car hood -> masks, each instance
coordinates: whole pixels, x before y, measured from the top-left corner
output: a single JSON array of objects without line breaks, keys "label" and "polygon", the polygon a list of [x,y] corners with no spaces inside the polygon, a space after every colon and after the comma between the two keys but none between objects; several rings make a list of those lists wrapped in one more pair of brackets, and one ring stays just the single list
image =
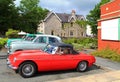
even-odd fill
[{"label": "car hood", "polygon": [[23,59],[21,60],[34,58],[39,58],[40,55],[47,55],[49,54],[41,50],[23,50],[25,51],[20,51],[14,52],[14,53],[9,55],[9,58],[15,58],[16,57],[18,59]]},{"label": "car hood", "polygon": [[24,39],[8,39],[7,44],[11,43],[12,42],[22,41]]},{"label": "car hood", "polygon": [[11,38],[13,39],[8,39],[8,41],[20,40],[22,40],[22,38]]},{"label": "car hood", "polygon": [[32,41],[26,41],[22,40],[20,41],[15,41],[11,43],[14,44],[23,44],[28,43],[32,43]]},{"label": "car hood", "polygon": [[12,54],[16,54],[27,53],[31,53],[40,52],[44,52],[41,50],[25,50],[21,51],[17,51]]},{"label": "car hood", "polygon": [[14,39],[10,41],[12,42],[20,42],[25,40],[23,39],[16,39],[14,40]]}]

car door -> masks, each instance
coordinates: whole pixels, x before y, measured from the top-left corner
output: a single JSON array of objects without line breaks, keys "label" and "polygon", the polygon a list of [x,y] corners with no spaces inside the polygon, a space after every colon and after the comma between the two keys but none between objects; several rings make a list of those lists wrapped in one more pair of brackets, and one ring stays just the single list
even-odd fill
[{"label": "car door", "polygon": [[51,63],[54,68],[54,70],[61,70],[68,69],[72,69],[76,67],[76,61],[77,63],[76,56],[72,54],[65,54],[59,55],[61,54],[54,54],[56,55],[52,55],[52,63]]},{"label": "car door", "polygon": [[38,63],[38,67],[39,71],[49,71],[53,68],[51,68],[52,61],[51,63],[52,59],[52,55],[50,54],[46,55],[41,55],[39,58]]},{"label": "car door", "polygon": [[34,41],[33,46],[34,49],[44,49],[47,44],[47,42],[48,38],[45,36],[41,36],[39,37]]}]

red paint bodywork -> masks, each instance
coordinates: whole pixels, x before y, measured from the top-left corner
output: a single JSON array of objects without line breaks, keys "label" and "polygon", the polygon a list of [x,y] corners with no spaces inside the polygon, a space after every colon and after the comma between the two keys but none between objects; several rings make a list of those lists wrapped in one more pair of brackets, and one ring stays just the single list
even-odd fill
[{"label": "red paint bodywork", "polygon": [[[88,63],[88,67],[92,66],[95,61],[96,61],[94,56],[88,55],[83,53],[75,54],[70,54],[60,55],[56,54],[52,55],[54,54],[49,54],[45,52],[38,50],[26,50],[24,51],[18,51],[8,57],[9,60],[12,67],[15,67],[14,71],[15,70],[17,70],[19,68],[20,64],[21,64],[26,61],[31,61],[35,63],[37,65],[38,71],[51,71],[60,70],[75,69],[80,61],[87,61]],[[16,58],[16,60],[13,59]]]}]

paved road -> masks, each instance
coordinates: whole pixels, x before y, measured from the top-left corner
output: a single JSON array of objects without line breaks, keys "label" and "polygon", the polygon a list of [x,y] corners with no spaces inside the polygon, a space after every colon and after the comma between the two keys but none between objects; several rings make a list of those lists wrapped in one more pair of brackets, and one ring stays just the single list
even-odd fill
[{"label": "paved road", "polygon": [[[31,78],[26,79],[22,78],[19,74],[17,74],[12,70],[8,68],[7,68],[6,64],[6,60],[5,58],[7,57],[3,56],[0,56],[0,82],[42,82],[51,81],[63,79],[77,77],[82,76],[95,74],[104,73],[110,70],[102,69],[99,68],[95,65],[88,69],[89,70],[83,73],[77,72],[76,70],[62,71],[49,72],[45,72],[36,74],[36,76]],[[7,53],[2,53],[2,55],[6,54]]]},{"label": "paved road", "polygon": [[0,82],[41,82],[52,81],[62,79],[76,77],[88,75],[95,74],[104,73],[108,71],[108,70],[99,69],[99,68],[95,66],[95,65],[88,69],[89,70],[83,73],[77,72],[75,70],[63,71],[49,72],[38,73],[35,77],[30,78],[26,79],[22,78],[19,74],[17,74],[12,70],[8,68],[7,69],[6,63],[6,59],[0,59]]}]

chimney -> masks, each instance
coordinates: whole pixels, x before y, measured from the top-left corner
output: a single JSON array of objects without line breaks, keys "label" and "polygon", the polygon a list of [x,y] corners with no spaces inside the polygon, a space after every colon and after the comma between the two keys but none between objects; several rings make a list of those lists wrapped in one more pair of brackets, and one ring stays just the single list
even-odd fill
[{"label": "chimney", "polygon": [[72,10],[72,14],[71,12],[72,16],[75,16],[76,13],[75,10]]},{"label": "chimney", "polygon": [[71,16],[76,22],[77,17],[76,19],[76,14],[75,10],[72,10],[71,15]]}]

